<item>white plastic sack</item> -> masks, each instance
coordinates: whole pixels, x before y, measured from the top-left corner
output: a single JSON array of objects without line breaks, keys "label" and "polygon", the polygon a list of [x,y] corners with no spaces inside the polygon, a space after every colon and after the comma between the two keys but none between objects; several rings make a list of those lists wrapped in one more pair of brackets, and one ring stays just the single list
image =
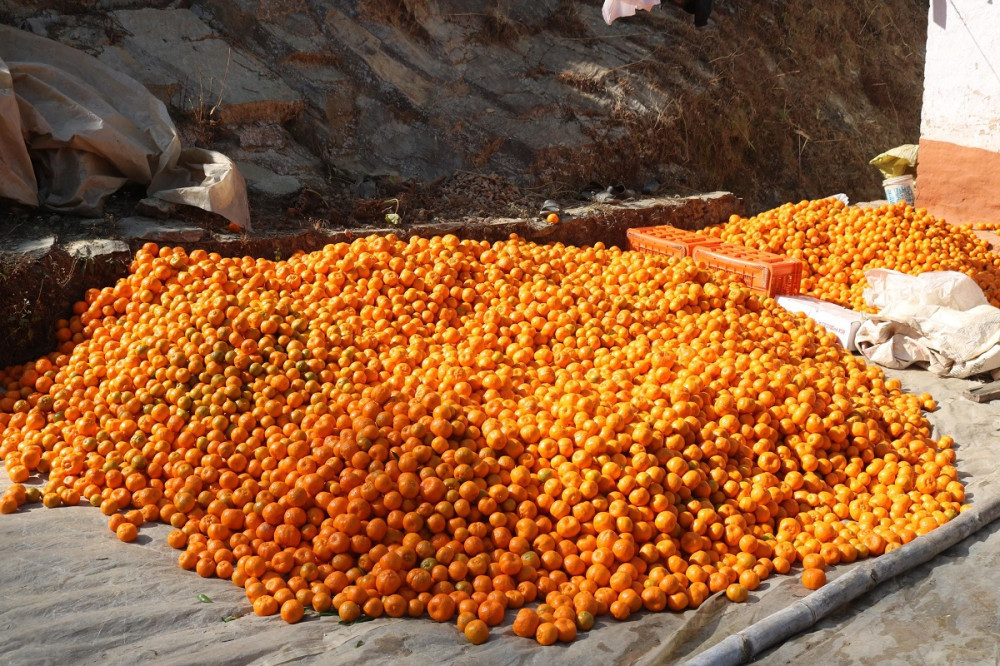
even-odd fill
[{"label": "white plastic sack", "polygon": [[889,368],[900,369],[917,364],[940,376],[965,377],[986,373],[997,374],[1000,369],[1000,309],[988,304],[980,288],[969,277],[957,272],[934,272],[913,276],[876,268],[865,273],[872,287],[864,293],[869,305],[880,308],[878,314],[869,316],[860,326],[855,337],[856,347],[867,359]]},{"label": "white plastic sack", "polygon": [[863,297],[869,306],[880,309],[900,302],[931,306],[937,305],[963,311],[989,303],[982,290],[968,275],[954,271],[934,271],[915,276],[887,269],[872,269],[864,273],[871,288],[864,290]]},{"label": "white plastic sack", "polygon": [[638,9],[649,11],[651,8],[660,4],[660,0],[606,0],[603,6],[602,12],[605,22],[610,26],[616,18],[633,16]]},{"label": "white plastic sack", "polygon": [[0,197],[51,210],[83,215],[100,215],[104,200],[127,182],[144,183],[150,196],[214,212],[246,230],[250,223],[245,183],[233,161],[218,152],[196,149],[182,151],[176,129],[164,105],[138,82],[82,52],[28,32],[0,24]]}]

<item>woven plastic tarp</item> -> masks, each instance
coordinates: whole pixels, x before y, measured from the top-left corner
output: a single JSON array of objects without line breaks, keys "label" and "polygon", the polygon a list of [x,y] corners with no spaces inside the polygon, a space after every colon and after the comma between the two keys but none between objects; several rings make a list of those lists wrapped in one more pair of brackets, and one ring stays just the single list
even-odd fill
[{"label": "woven plastic tarp", "polygon": [[146,185],[149,196],[175,203],[192,206],[218,214],[243,229],[249,229],[250,222],[245,183],[234,163],[222,153],[198,148],[183,149],[166,107],[138,82],[82,52],[27,32],[0,24],[0,198],[52,211],[88,216],[101,215],[105,199],[129,181]]}]

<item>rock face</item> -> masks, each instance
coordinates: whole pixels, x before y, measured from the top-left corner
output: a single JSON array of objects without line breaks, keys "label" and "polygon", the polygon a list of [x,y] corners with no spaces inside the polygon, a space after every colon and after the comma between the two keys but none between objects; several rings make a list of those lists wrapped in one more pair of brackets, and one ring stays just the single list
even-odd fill
[{"label": "rock face", "polygon": [[270,71],[265,63],[241,49],[232,47],[219,37],[191,11],[186,9],[146,9],[113,11],[108,17],[120,26],[125,35],[120,43],[101,46],[99,59],[139,80],[164,101],[185,111],[214,116],[206,119],[229,125],[240,125],[263,121],[281,124],[291,120],[302,110],[301,97]]},{"label": "rock face", "polygon": [[590,181],[636,185],[655,178],[669,192],[729,190],[744,198],[752,209],[843,191],[857,201],[880,196],[878,173],[866,163],[874,154],[918,137],[927,9],[911,0],[889,0],[859,12],[851,2],[778,4],[718,3],[708,28],[694,29],[689,15],[668,4],[606,26],[600,15],[600,3],[552,0],[518,3],[472,0],[199,0],[145,2],[83,0],[71,14],[59,0],[0,0],[0,18],[85,50],[139,79],[171,106],[194,142],[219,143],[220,150],[315,189],[330,182],[330,176],[384,175],[429,182],[460,170],[500,174],[520,184],[553,190],[582,187]]}]

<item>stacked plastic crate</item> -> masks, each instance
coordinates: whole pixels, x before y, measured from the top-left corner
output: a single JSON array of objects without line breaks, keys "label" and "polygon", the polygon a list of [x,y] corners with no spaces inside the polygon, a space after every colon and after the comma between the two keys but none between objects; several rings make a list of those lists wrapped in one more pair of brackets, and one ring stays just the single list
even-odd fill
[{"label": "stacked plastic crate", "polygon": [[713,269],[720,270],[736,277],[755,292],[770,296],[799,294],[802,272],[802,263],[796,259],[759,250],[732,243],[726,243],[717,238],[665,225],[661,226],[629,229],[627,235],[630,249],[648,253],[679,257],[688,257]]}]

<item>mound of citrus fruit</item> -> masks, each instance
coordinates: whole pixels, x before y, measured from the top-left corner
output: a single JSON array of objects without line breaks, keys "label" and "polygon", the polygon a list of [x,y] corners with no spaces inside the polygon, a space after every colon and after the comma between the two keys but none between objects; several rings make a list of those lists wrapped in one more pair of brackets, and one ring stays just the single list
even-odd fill
[{"label": "mound of citrus fruit", "polygon": [[748,218],[733,216],[727,224],[705,231],[724,240],[799,259],[803,262],[802,292],[859,311],[870,310],[863,300],[863,291],[868,286],[863,272],[875,268],[885,268],[915,275],[931,271],[959,271],[973,278],[984,291],[991,304],[1000,307],[1000,255],[990,252],[988,243],[974,235],[970,225],[954,226],[927,213],[925,209],[915,209],[902,203],[872,208],[848,207],[836,198],[790,203]]},{"label": "mound of citrus fruit", "polygon": [[0,454],[14,483],[3,508],[13,510],[31,495],[22,485],[35,471],[48,477],[41,498],[49,507],[86,501],[106,512],[118,537],[129,542],[146,521],[168,522],[181,567],[241,585],[256,612],[298,622],[306,608],[337,612],[342,619],[410,615],[455,622],[477,644],[515,608],[514,632],[545,644],[571,640],[601,616],[697,607],[716,591],[741,602],[764,578],[802,565],[811,570],[889,551],[955,517],[965,499],[949,437],[935,440],[920,410],[934,408],[930,396],[901,393],[900,383],[848,353],[816,325],[691,262],[612,249],[535,245],[516,238],[500,243],[372,236],[278,262],[147,245],[136,255],[130,276],[111,287],[90,291],[58,332],[59,350],[34,362],[5,370],[0,406]]}]

